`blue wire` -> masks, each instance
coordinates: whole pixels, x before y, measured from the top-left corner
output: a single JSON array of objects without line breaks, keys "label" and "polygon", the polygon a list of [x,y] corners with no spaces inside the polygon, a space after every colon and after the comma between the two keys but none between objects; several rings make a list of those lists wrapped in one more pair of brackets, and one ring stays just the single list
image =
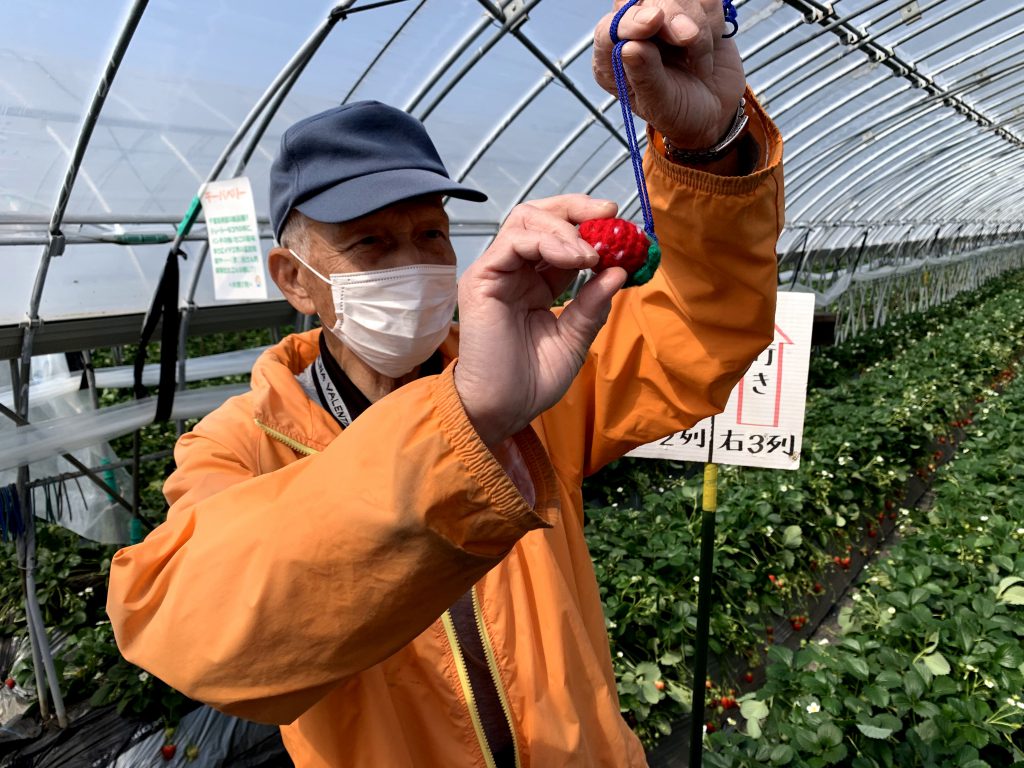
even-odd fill
[{"label": "blue wire", "polygon": [[731,38],[739,31],[738,22],[738,16],[737,11],[733,5],[733,0],[723,0],[723,10],[726,24],[731,25],[732,29],[727,33],[723,34],[723,38]]},{"label": "blue wire", "polygon": [[613,17],[610,27],[610,36],[613,44],[612,65],[619,101],[623,116],[625,133],[633,167],[646,234],[656,243],[657,239],[654,230],[654,224],[642,164],[642,157],[639,150],[628,92],[627,82],[622,61],[622,49],[626,42],[619,39],[617,32],[619,22],[627,10],[640,0],[629,0]]},{"label": "blue wire", "polygon": [[[646,234],[657,244],[652,213],[642,165],[642,157],[639,149],[628,92],[628,85],[622,61],[622,48],[627,43],[618,37],[618,25],[625,13],[640,0],[628,0],[613,17],[610,27],[610,36],[613,44],[612,65],[620,106],[623,115],[624,127],[631,158]],[[738,15],[732,0],[722,0],[726,24],[731,25],[732,29],[722,37],[729,38],[735,35],[738,30]]]}]

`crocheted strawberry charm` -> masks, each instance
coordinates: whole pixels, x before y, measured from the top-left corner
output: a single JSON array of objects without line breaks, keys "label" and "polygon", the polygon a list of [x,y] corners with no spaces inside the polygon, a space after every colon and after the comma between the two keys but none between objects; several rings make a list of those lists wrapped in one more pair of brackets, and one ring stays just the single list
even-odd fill
[{"label": "crocheted strawberry charm", "polygon": [[593,272],[599,272],[613,266],[623,267],[629,276],[624,287],[642,285],[650,280],[660,263],[660,249],[658,244],[632,222],[616,218],[587,220],[579,225],[580,236],[590,244],[598,253],[600,260]]}]

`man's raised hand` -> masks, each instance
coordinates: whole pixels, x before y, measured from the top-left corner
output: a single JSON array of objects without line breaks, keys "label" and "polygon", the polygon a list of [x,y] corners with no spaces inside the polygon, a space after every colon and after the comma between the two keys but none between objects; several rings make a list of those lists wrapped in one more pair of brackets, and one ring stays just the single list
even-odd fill
[{"label": "man's raised hand", "polygon": [[487,250],[462,276],[459,283],[460,350],[454,382],[469,418],[486,444],[492,447],[519,431],[562,397],[581,367],[590,346],[609,314],[612,297],[627,278],[622,268],[609,269],[592,278],[559,316],[550,311],[553,302],[573,281],[580,269],[594,267],[599,256],[580,236],[575,226],[585,220],[615,216],[616,204],[582,195],[565,195],[519,205],[514,209]]},{"label": "man's raised hand", "polygon": [[[621,50],[633,111],[671,140],[674,146],[686,149],[705,149],[714,145],[726,134],[734,119],[745,85],[745,78],[739,53],[733,40],[722,38],[726,28],[721,0],[643,0],[625,13],[618,27],[619,39],[630,40]],[[598,84],[613,95],[617,93],[611,62],[612,46],[609,31],[614,12],[601,19],[595,30],[593,69]],[[616,11],[625,4],[625,0],[615,2]]]}]

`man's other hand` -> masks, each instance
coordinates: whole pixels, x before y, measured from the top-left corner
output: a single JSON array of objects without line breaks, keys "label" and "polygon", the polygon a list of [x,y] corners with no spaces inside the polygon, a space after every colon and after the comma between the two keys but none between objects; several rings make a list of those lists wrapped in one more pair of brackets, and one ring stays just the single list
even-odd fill
[{"label": "man's other hand", "polygon": [[[721,0],[644,0],[628,10],[617,27],[620,40],[631,40],[622,49],[623,64],[627,79],[631,104],[635,113],[667,137],[677,147],[688,149],[706,149],[716,144],[729,131],[745,86],[745,78],[739,53],[733,40],[722,38],[726,28]],[[599,22],[595,30],[593,69],[597,83],[611,94],[617,94],[611,61],[613,46],[608,32],[614,13],[610,13]],[[617,0],[616,11],[626,0]]]},{"label": "man's other hand", "polygon": [[487,445],[492,447],[526,427],[535,417],[561,399],[581,367],[590,346],[609,314],[612,296],[623,285],[627,274],[620,268],[607,269],[588,282],[557,317],[551,310],[552,303],[571,283],[581,269],[593,267],[599,261],[596,251],[580,237],[576,225],[586,220],[615,216],[616,203],[577,194],[554,197],[516,206],[489,248],[462,276],[459,282],[460,351],[454,382],[471,422]]}]

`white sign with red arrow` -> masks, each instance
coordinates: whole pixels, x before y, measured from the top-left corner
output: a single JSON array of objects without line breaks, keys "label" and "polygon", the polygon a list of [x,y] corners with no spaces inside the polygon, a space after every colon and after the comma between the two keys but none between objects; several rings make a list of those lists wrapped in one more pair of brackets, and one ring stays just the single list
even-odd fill
[{"label": "white sign with red arrow", "polygon": [[638,448],[628,454],[633,457],[683,460],[779,469],[798,469],[801,449],[814,308],[814,294],[783,292],[778,295],[774,341],[756,359],[733,390],[723,413],[700,422],[694,426]]}]

